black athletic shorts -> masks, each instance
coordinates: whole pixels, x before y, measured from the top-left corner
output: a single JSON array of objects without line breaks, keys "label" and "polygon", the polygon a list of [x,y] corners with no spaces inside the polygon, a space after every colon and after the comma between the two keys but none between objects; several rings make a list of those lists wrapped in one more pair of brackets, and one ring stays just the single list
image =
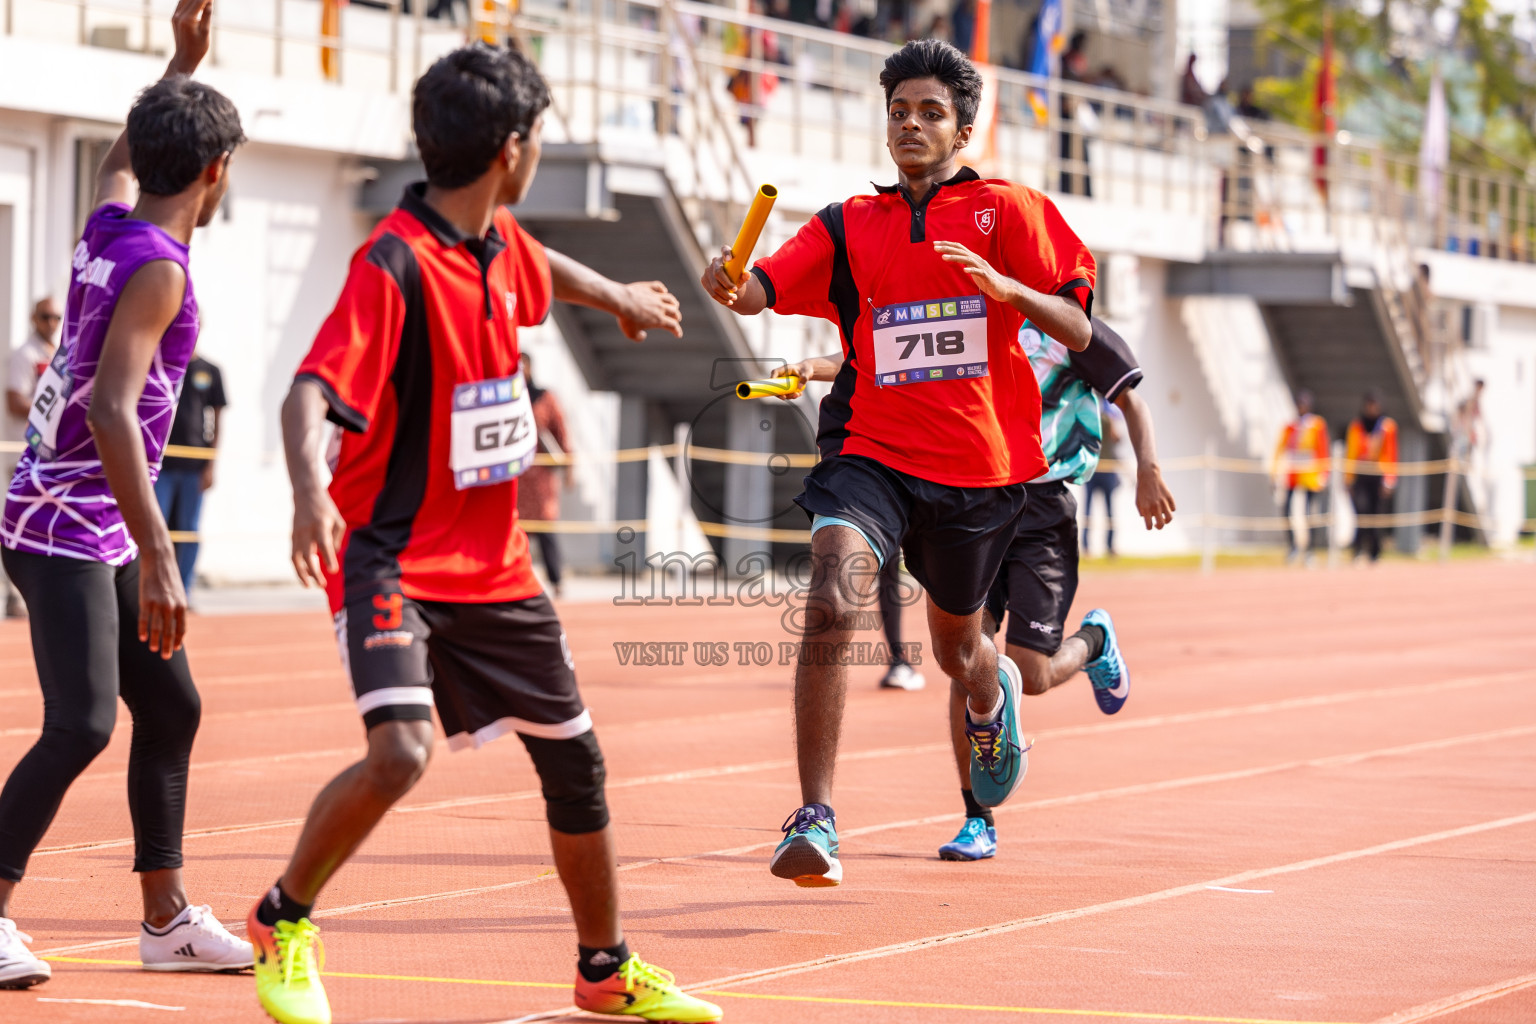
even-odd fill
[{"label": "black athletic shorts", "polygon": [[1050,656],[1060,648],[1066,623],[1078,584],[1079,547],[1078,542],[1077,502],[1064,483],[1027,484],[1028,504],[987,600],[987,608],[1000,625],[1003,621],[1003,610],[1007,610],[1006,641]]},{"label": "black athletic shorts", "polygon": [[837,455],[821,460],[805,478],[803,492],[794,500],[812,517],[813,531],[830,518],[855,527],[875,549],[882,563],[902,549],[907,569],[924,588],[935,605],[951,615],[968,616],[983,606],[1026,503],[1025,484],[972,488],[953,487],[928,481],[891,469],[863,456]]},{"label": "black athletic shorts", "polygon": [[338,644],[367,728],[389,720],[429,720],[434,704],[452,749],[480,746],[509,732],[547,739],[570,739],[591,730],[593,723],[580,695],[566,637],[550,600],[543,594],[515,602],[455,603],[412,599],[388,584],[351,599],[335,617]]}]

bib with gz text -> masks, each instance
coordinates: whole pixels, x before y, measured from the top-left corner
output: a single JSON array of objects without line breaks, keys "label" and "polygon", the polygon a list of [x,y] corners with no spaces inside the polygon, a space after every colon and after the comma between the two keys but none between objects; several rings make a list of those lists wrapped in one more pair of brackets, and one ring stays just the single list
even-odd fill
[{"label": "bib with gz text", "polygon": [[892,304],[872,310],[876,381],[880,386],[984,377],[988,375],[988,342],[986,305],[980,295]]},{"label": "bib with gz text", "polygon": [[497,484],[515,479],[532,464],[538,440],[533,413],[522,375],[518,373],[510,377],[460,384],[455,387],[452,399],[450,464],[457,489]]}]

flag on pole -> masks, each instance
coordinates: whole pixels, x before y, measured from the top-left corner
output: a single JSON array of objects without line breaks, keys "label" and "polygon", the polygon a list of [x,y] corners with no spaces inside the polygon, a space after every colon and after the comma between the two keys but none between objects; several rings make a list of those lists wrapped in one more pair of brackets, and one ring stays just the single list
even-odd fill
[{"label": "flag on pole", "polygon": [[1328,161],[1329,144],[1336,131],[1336,89],[1334,73],[1334,58],[1331,16],[1325,11],[1321,61],[1317,78],[1314,102],[1314,130],[1320,137],[1314,152],[1315,182],[1324,199],[1329,195]]},{"label": "flag on pole", "polygon": [[[1028,69],[1030,73],[1045,78],[1056,77],[1059,54],[1065,46],[1062,31],[1063,16],[1061,0],[1043,0],[1037,19],[1034,46]],[[1030,89],[1029,102],[1039,124],[1045,124],[1049,120],[1048,97],[1043,89]]]},{"label": "flag on pole", "polygon": [[320,33],[322,40],[320,51],[322,73],[325,80],[334,82],[340,80],[341,70],[340,49],[336,44],[339,40],[341,33],[341,8],[347,0],[322,0]]},{"label": "flag on pole", "polygon": [[1444,174],[1449,161],[1450,143],[1449,115],[1440,65],[1435,63],[1425,112],[1419,159],[1418,193],[1421,210],[1426,223],[1433,224],[1437,218],[1443,186]]}]

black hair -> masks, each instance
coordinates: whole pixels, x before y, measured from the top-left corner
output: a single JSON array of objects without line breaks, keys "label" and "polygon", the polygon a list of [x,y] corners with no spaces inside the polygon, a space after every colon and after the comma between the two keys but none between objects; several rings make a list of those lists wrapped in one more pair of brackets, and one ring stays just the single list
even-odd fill
[{"label": "black hair", "polygon": [[879,80],[889,105],[894,91],[901,83],[911,79],[934,78],[949,88],[953,96],[959,127],[974,124],[982,93],[983,80],[973,64],[962,52],[949,43],[934,39],[911,40],[886,59]]},{"label": "black hair", "polygon": [[191,186],[210,163],[246,141],[236,107],[226,96],[204,83],[179,75],[161,80],[140,93],[127,117],[127,137],[131,166],[142,193],[159,196],[175,196]]},{"label": "black hair", "polygon": [[415,84],[412,109],[415,138],[430,184],[440,188],[459,188],[471,184],[488,170],[512,133],[527,140],[538,118],[550,102],[549,88],[533,63],[519,51],[477,43],[448,53],[430,67]]},{"label": "black hair", "polygon": [[1382,398],[1381,392],[1376,387],[1369,387],[1364,390],[1362,397],[1363,403],[1370,404],[1381,404]]}]

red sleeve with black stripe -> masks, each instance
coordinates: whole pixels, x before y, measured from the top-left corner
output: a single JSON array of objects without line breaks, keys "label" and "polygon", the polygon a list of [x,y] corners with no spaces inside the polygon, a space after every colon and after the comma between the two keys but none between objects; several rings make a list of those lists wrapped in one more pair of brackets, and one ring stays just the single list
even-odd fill
[{"label": "red sleeve with black stripe", "polygon": [[1005,260],[1004,273],[1037,291],[1071,296],[1091,316],[1093,291],[1096,280],[1096,263],[1090,251],[1068,224],[1050,197],[1018,185],[1006,193],[1008,199],[999,202],[1000,224]]},{"label": "red sleeve with black stripe", "polygon": [[311,379],[321,386],[330,407],[327,418],[350,431],[365,432],[375,416],[387,382],[395,364],[406,313],[406,301],[398,284],[387,270],[367,259],[370,244],[356,254],[337,304],[322,325],[310,349],[297,371],[296,379]]},{"label": "red sleeve with black stripe", "polygon": [[544,246],[523,230],[512,215],[502,208],[497,218],[505,217],[505,221],[498,225],[506,240],[514,265],[514,276],[518,299],[515,322],[518,327],[531,327],[543,323],[550,313],[553,300],[552,277],[547,255]]},{"label": "red sleeve with black stripe", "polygon": [[838,311],[829,297],[835,248],[832,238],[820,217],[813,217],[773,254],[758,261],[752,269],[766,291],[769,307],[783,315],[808,315],[838,323]]}]

